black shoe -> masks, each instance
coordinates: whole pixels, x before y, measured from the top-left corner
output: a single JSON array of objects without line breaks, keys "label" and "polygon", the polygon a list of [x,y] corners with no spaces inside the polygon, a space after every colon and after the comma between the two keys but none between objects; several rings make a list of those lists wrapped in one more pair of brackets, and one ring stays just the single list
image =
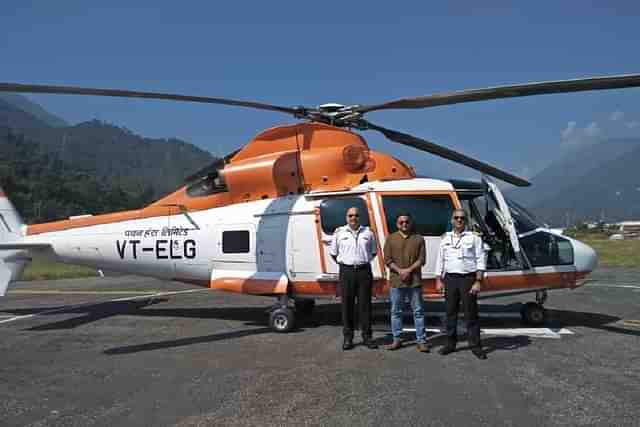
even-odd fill
[{"label": "black shoe", "polygon": [[345,339],[342,346],[342,349],[345,351],[353,349],[354,347],[352,339]]},{"label": "black shoe", "polygon": [[367,347],[369,349],[376,349],[378,348],[378,344],[377,344],[370,338],[363,338],[363,345]]},{"label": "black shoe", "polygon": [[444,347],[443,347],[439,350],[439,354],[443,355],[444,356],[449,354],[455,352],[455,347],[448,345]]},{"label": "black shoe", "polygon": [[472,352],[478,359],[482,360],[486,360],[487,358],[487,356],[483,349],[479,348],[474,348],[473,347]]}]

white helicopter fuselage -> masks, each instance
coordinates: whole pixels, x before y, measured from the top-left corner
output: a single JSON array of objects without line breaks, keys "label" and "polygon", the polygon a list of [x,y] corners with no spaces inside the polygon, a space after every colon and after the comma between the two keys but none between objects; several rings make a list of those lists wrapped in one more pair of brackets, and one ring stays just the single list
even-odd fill
[{"label": "white helicopter fuselage", "polygon": [[[421,229],[427,250],[427,260],[422,270],[425,294],[436,298],[434,275],[436,256],[442,233],[447,230],[451,209],[463,206],[451,182],[422,178],[415,179],[365,183],[344,192],[314,193],[254,201],[193,212],[181,212],[176,206],[167,211],[171,214],[148,218],[74,227],[73,222],[86,220],[86,216],[70,218],[68,229],[28,235],[22,240],[25,244],[40,245],[45,248],[38,253],[61,262],[191,283],[222,290],[249,294],[317,297],[338,295],[338,267],[327,252],[334,227],[344,224],[344,212],[353,205],[366,213],[363,223],[369,226],[377,237],[378,255],[372,263],[376,295],[383,296],[388,292],[387,272],[382,254],[386,238],[392,228],[399,207],[410,212]],[[595,267],[595,253],[580,242],[563,237],[573,248],[573,260],[556,265],[523,266],[503,265],[487,271],[484,292],[497,292],[579,286],[583,277]]]}]

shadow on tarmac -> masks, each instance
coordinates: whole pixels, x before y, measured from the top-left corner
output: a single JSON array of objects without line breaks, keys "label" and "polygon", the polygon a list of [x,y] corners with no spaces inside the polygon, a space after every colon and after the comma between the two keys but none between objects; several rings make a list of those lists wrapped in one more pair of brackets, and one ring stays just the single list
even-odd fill
[{"label": "shadow on tarmac", "polygon": [[[215,319],[245,322],[246,326],[257,326],[263,329],[266,325],[268,316],[266,307],[215,307],[193,308],[160,308],[154,306],[169,300],[166,298],[155,298],[146,300],[124,301],[111,301],[68,308],[58,307],[6,310],[15,315],[40,314],[39,318],[49,315],[82,314],[79,316],[26,328],[27,331],[44,331],[64,329],[71,329],[114,316],[121,315],[149,317]],[[640,336],[640,330],[630,329],[615,325],[621,318],[607,314],[547,309],[548,319],[547,326],[551,328],[576,327],[584,327],[633,336]],[[299,330],[324,326],[341,326],[340,303],[323,303],[316,306],[312,316],[299,316],[297,321]],[[520,320],[509,317],[482,317],[483,313],[520,313],[521,303],[507,305],[491,304],[482,304],[480,315],[482,327],[521,327]],[[389,307],[387,303],[373,303],[374,323],[388,324]],[[438,323],[438,317],[430,316],[429,313],[442,312],[442,302],[425,302],[425,311],[427,318]]]},{"label": "shadow on tarmac", "polygon": [[154,342],[136,345],[117,347],[105,350],[103,353],[109,355],[117,355],[135,353],[154,350],[192,345],[194,344],[207,343],[224,340],[273,332],[270,327],[263,328],[214,334],[204,336],[184,338],[175,340],[161,341]]}]

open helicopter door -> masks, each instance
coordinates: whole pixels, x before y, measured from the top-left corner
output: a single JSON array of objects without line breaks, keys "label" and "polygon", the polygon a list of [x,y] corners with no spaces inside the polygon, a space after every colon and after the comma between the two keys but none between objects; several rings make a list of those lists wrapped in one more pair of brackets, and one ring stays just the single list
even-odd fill
[{"label": "open helicopter door", "polygon": [[503,229],[507,234],[516,258],[522,267],[529,268],[529,266],[524,256],[523,257],[514,221],[507,203],[498,186],[485,176],[483,176],[482,181],[487,190],[487,197],[491,198],[497,208],[497,219]]}]

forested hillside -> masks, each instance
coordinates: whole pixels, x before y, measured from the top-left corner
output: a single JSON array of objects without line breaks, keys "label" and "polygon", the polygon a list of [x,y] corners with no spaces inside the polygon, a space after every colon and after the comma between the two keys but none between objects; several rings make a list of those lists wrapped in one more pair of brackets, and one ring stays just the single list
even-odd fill
[{"label": "forested hillside", "polygon": [[214,160],[211,154],[189,143],[175,139],[155,139],[145,138],[123,128],[97,120],[81,123],[74,126],[65,126],[61,119],[47,115],[45,110],[22,96],[0,98],[0,184],[28,223],[65,218],[72,215],[101,213],[141,207],[179,188],[186,177]]},{"label": "forested hillside", "polygon": [[136,188],[124,185],[116,179],[112,181],[98,178],[94,170],[76,167],[46,152],[40,144],[30,140],[6,127],[0,127],[0,184],[25,220],[29,223],[65,218],[69,216],[88,213],[95,214],[141,207],[153,201],[154,191],[150,184]]}]

